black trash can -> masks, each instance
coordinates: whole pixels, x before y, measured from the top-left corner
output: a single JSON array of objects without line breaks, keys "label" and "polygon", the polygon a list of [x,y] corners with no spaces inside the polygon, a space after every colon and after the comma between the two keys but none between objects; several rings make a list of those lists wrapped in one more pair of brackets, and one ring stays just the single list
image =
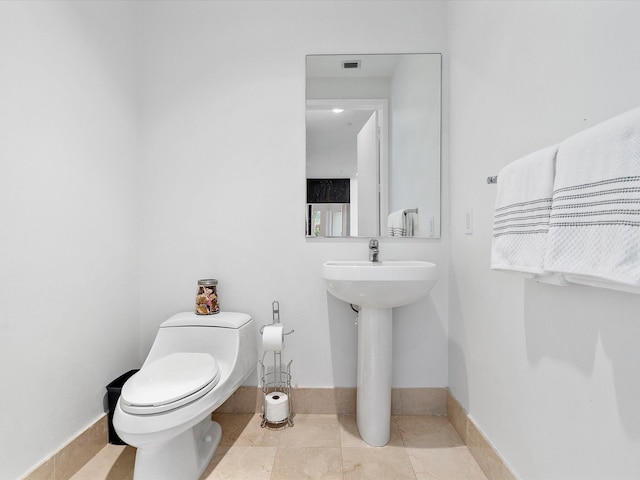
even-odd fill
[{"label": "black trash can", "polygon": [[117,402],[121,394],[122,387],[129,378],[139,371],[139,369],[134,369],[122,375],[107,385],[108,407],[109,408],[108,415],[108,435],[109,443],[117,445],[127,445],[117,434],[113,425],[113,417]]}]

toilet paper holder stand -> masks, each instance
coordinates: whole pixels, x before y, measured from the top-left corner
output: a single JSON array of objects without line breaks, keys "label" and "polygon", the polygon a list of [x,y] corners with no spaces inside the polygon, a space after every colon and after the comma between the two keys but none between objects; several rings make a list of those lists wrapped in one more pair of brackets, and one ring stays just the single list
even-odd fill
[{"label": "toilet paper holder stand", "polygon": [[[294,425],[291,398],[291,369],[292,359],[283,369],[282,362],[282,351],[273,351],[273,370],[269,370],[265,364],[265,358],[269,352],[265,351],[260,361],[261,379],[260,378],[263,397],[263,407],[261,427],[273,429],[281,429],[287,426],[291,427]],[[275,392],[279,392],[287,396],[288,405],[287,414],[285,418],[267,419],[267,397]],[[275,300],[272,304],[272,312],[273,320],[270,325],[281,323],[279,315],[279,302]],[[263,325],[260,329],[260,333],[262,334],[267,325]],[[284,336],[292,334],[294,330],[282,334]]]}]

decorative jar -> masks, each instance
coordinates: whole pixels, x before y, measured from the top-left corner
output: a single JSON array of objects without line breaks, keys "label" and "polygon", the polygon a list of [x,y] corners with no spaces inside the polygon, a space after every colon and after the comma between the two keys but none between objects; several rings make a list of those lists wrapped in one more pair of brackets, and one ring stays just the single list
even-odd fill
[{"label": "decorative jar", "polygon": [[218,301],[217,286],[218,282],[217,279],[202,279],[198,281],[198,285],[196,299],[195,313],[201,315],[206,315],[217,314],[220,310]]}]

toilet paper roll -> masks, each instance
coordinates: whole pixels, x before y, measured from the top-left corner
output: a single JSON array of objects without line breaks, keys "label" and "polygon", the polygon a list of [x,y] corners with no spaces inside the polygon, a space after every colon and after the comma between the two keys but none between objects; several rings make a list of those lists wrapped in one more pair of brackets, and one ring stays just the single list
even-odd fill
[{"label": "toilet paper roll", "polygon": [[284,328],[283,324],[279,323],[278,324],[270,325],[264,327],[263,332],[262,339],[262,343],[264,351],[273,351],[278,352],[284,350]]},{"label": "toilet paper roll", "polygon": [[265,417],[267,421],[276,423],[281,422],[287,419],[289,415],[289,408],[288,397],[286,393],[276,391],[265,396]]}]

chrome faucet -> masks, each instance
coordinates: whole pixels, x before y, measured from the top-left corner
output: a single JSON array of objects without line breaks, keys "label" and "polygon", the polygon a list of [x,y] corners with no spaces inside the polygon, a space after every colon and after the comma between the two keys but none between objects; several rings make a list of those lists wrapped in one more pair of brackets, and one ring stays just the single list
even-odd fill
[{"label": "chrome faucet", "polygon": [[379,247],[378,240],[376,239],[371,239],[369,243],[369,261],[374,262],[379,262],[378,256],[379,254]]}]

